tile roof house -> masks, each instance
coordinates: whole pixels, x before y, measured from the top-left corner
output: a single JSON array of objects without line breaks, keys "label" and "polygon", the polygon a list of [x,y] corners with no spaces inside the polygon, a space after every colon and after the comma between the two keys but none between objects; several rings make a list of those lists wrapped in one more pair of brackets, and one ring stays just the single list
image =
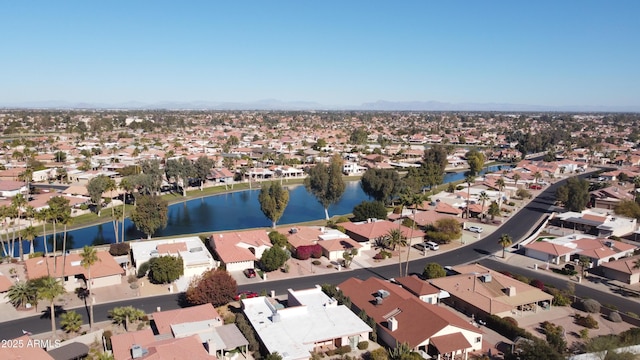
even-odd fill
[{"label": "tile roof house", "polygon": [[612,235],[619,236],[623,236],[635,231],[637,224],[637,220],[633,218],[628,218],[618,215],[614,215],[603,209],[588,209],[581,212],[568,212],[556,214],[551,221],[552,225],[558,226],[584,232],[585,233],[601,237],[607,237]]},{"label": "tile roof house", "polygon": [[[148,344],[146,348],[142,346],[132,346],[131,351],[131,357],[124,359],[155,360],[183,359],[196,360],[216,360],[219,358],[214,354],[210,354],[201,342],[197,335],[193,335],[185,338],[172,338],[158,341]],[[115,360],[122,360],[116,357]]]},{"label": "tile roof house", "polygon": [[226,268],[228,272],[241,271],[248,268],[254,268],[256,260],[260,259],[264,251],[272,247],[272,245],[265,230],[251,230],[247,231],[232,232],[212,234],[209,239],[210,245]]},{"label": "tile roof house", "polygon": [[[37,257],[24,260],[27,278],[32,279],[36,279],[50,275],[55,278],[62,278],[64,268],[64,279],[63,283],[67,291],[73,292],[76,288],[85,286],[88,279],[88,270],[80,264],[82,259],[79,253],[69,253],[66,258],[62,256],[50,257]],[[91,268],[92,288],[98,288],[121,284],[125,271],[107,251],[97,251],[98,261]]]},{"label": "tile roof house", "polygon": [[300,246],[319,245],[322,247],[324,256],[331,260],[336,260],[342,258],[344,251],[354,248],[359,249],[362,247],[359,243],[353,240],[347,235],[338,230],[325,227],[311,226],[298,226],[287,230],[283,229],[277,230],[287,237],[288,243],[296,249]]},{"label": "tile roof house", "polygon": [[287,307],[282,309],[265,297],[259,297],[241,300],[243,310],[265,348],[271,353],[278,352],[284,360],[311,359],[311,352],[320,352],[346,345],[356,348],[357,344],[362,341],[368,341],[369,335],[372,329],[347,307],[343,305],[338,305],[337,301],[328,297],[318,286],[314,288],[296,291],[289,289],[288,294]]},{"label": "tile roof house", "polygon": [[358,242],[362,245],[364,250],[370,249],[377,239],[387,236],[392,229],[399,229],[406,238],[413,243],[422,242],[426,235],[422,230],[414,229],[385,220],[372,219],[369,221],[351,223],[353,222],[348,222],[337,224],[343,227],[350,238]]},{"label": "tile roof house", "polygon": [[115,360],[127,360],[132,359],[132,346],[137,345],[146,349],[148,346],[156,341],[153,333],[151,329],[146,329],[137,331],[114,335],[111,337],[112,351]]},{"label": "tile roof house", "polygon": [[43,346],[35,346],[33,345],[29,346],[29,344],[33,344],[34,339],[27,335],[22,336],[14,339],[9,339],[3,340],[3,346],[0,346],[0,359],[7,360],[20,360],[24,359],[33,360],[54,360],[54,358],[46,352]]},{"label": "tile roof house", "polygon": [[395,281],[400,284],[403,288],[407,290],[424,302],[431,304],[437,304],[441,293],[440,289],[436,288],[428,282],[423,280],[416,276],[412,275],[398,278],[395,278]]},{"label": "tile roof house", "polygon": [[172,334],[171,326],[178,324],[202,321],[209,321],[214,326],[219,326],[223,325],[222,319],[211,303],[201,305],[165,311],[154,312],[151,317],[152,317],[155,328],[158,335],[168,334]]},{"label": "tile roof house", "polygon": [[636,284],[640,282],[640,268],[635,266],[639,260],[640,262],[640,256],[634,256],[621,259],[615,261],[607,262],[601,265],[603,275],[608,278],[632,285]]},{"label": "tile roof house", "polygon": [[26,194],[27,190],[26,183],[21,181],[5,180],[0,180],[0,196],[10,198],[15,196],[18,194]]},{"label": "tile roof house", "polygon": [[558,265],[564,262],[570,262],[573,257],[584,256],[588,257],[594,266],[599,266],[609,261],[615,260],[633,255],[633,251],[637,248],[637,246],[610,239],[598,238],[588,235],[579,235],[573,234],[570,235],[537,241],[524,246],[526,256],[556,264]]},{"label": "tile roof house", "polygon": [[377,324],[378,337],[389,347],[394,348],[405,342],[413,350],[436,356],[448,356],[452,358],[457,355],[462,355],[464,359],[471,352],[481,350],[483,333],[476,327],[461,318],[448,309],[424,302],[414,295],[401,287],[377,278],[372,277],[364,281],[356,278],[351,278],[338,285],[339,289],[351,299],[354,312],[364,311],[369,316],[373,318]]},{"label": "tile roof house", "polygon": [[535,312],[549,307],[553,296],[537,288],[521,282],[510,277],[477,264],[453,267],[453,271],[459,274],[429,280],[431,284],[440,289],[448,292],[450,296],[442,301],[450,304],[461,312],[482,315],[490,314],[502,317],[507,316],[522,316],[531,312]]}]

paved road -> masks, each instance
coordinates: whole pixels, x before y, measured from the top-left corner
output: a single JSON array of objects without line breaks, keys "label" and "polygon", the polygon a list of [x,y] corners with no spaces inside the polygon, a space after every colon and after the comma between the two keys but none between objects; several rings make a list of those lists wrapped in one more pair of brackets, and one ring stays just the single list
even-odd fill
[{"label": "paved road", "polygon": [[[547,214],[553,210],[554,194],[561,182],[549,186],[543,193],[514,215],[495,232],[475,242],[470,246],[464,247],[424,259],[415,260],[410,263],[409,273],[421,274],[426,262],[435,262],[445,265],[454,265],[478,261],[498,270],[505,269],[511,272],[533,277],[561,288],[566,286],[566,279],[560,279],[529,270],[490,260],[492,254],[502,249],[497,241],[502,233],[508,233],[516,241],[523,239],[532,232],[531,225],[538,222]],[[353,270],[322,275],[304,277],[239,286],[239,290],[266,291],[274,290],[276,294],[286,294],[288,288],[301,289],[325,283],[337,284],[351,277],[366,279],[372,276],[387,279],[398,276],[398,265],[394,264],[380,267]],[[154,312],[159,307],[163,310],[180,308],[179,293],[154,297],[126,300],[104,304],[98,304],[94,306],[96,321],[106,321],[108,310],[118,306],[133,306],[141,309],[148,313]],[[22,335],[22,329],[35,333],[50,332],[50,319],[45,311],[43,316],[35,316],[4,322],[0,330],[0,339],[9,339]],[[637,311],[638,303],[634,301],[602,292],[577,284],[576,295],[599,299],[602,303],[613,304],[623,311]],[[85,309],[75,309],[82,314],[86,324],[88,318]]]}]

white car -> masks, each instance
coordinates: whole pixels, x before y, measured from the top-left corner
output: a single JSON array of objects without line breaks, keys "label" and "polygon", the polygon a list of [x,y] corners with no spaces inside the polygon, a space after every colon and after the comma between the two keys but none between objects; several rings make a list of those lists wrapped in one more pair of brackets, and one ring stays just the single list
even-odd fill
[{"label": "white car", "polygon": [[469,231],[477,233],[481,233],[483,232],[483,228],[478,226],[470,226],[466,229]]}]

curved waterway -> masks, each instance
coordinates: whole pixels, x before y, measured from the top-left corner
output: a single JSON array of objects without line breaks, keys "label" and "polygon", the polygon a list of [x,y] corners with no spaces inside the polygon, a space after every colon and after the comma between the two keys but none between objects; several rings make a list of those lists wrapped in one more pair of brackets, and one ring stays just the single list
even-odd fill
[{"label": "curved waterway", "polygon": [[[170,205],[168,212],[168,223],[166,227],[157,231],[153,237],[231,230],[238,230],[261,227],[270,227],[271,223],[261,212],[258,198],[259,190],[245,190],[241,191],[214,195]],[[290,192],[290,201],[278,225],[289,224],[324,219],[324,210],[315,198],[301,185],[284,185]],[[109,222],[67,232],[67,249],[81,248],[86,245],[101,245],[115,242],[113,223]],[[371,199],[362,191],[359,181],[351,181],[346,183],[346,190],[339,202],[329,208],[329,215],[346,214],[351,213],[354,207],[362,201]],[[130,219],[125,219],[125,240],[145,238],[144,234],[138,231]],[[445,183],[462,180],[464,176],[463,172],[447,173],[444,178]],[[44,251],[43,237],[38,237],[34,242],[36,251]],[[489,166],[484,172],[491,172],[509,168],[510,166]],[[62,234],[58,233],[57,250],[62,248]],[[28,242],[24,242],[25,255],[29,250]],[[51,238],[48,244],[48,250],[52,251]],[[102,212],[108,217],[108,208]]]}]

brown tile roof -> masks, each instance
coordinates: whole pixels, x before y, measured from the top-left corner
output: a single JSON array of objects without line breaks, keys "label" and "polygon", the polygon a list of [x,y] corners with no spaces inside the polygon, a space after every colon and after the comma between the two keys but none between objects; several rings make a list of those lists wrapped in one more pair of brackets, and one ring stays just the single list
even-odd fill
[{"label": "brown tile roof", "polygon": [[447,353],[453,352],[462,349],[467,349],[472,347],[465,337],[459,332],[430,338],[430,343],[437,348],[438,352],[442,354]]},{"label": "brown tile roof", "polygon": [[13,284],[11,280],[6,276],[2,274],[0,274],[0,293],[8,291],[9,289]]},{"label": "brown tile roof", "polygon": [[335,251],[347,250],[352,248],[359,249],[362,247],[358,242],[349,238],[339,239],[327,240],[319,241],[318,244],[324,249],[330,252]]},{"label": "brown tile roof", "polygon": [[219,314],[215,309],[211,303],[191,307],[165,311],[155,312],[151,315],[155,324],[159,334],[172,334],[171,325],[207,320],[211,320],[220,318]]},{"label": "brown tile roof", "polygon": [[[79,253],[71,253],[66,256],[66,260],[61,256],[57,256],[54,264],[54,258],[50,256],[48,260],[44,257],[38,257],[25,260],[25,266],[28,279],[36,279],[50,275],[56,278],[62,277],[62,269],[64,263],[64,276],[83,275],[87,280],[89,271],[79,264],[82,259]],[[120,274],[124,274],[124,270],[107,251],[98,251],[97,253],[99,260],[91,268],[91,274],[92,278],[97,278]],[[49,272],[47,272],[47,262],[49,266]],[[53,266],[57,262],[57,269]]]},{"label": "brown tile roof", "polygon": [[[233,232],[213,234],[210,238],[213,243],[213,247],[222,261],[227,264],[237,262],[257,260],[255,255],[247,248],[252,247],[259,247],[264,246],[271,247],[271,243],[265,230],[250,230],[249,231]],[[238,246],[242,243],[245,246]]]},{"label": "brown tile roof", "polygon": [[559,256],[569,254],[576,250],[562,245],[544,241],[537,241],[529,244],[524,247],[527,249],[531,249],[558,257]]},{"label": "brown tile roof", "polygon": [[428,282],[421,279],[414,275],[410,276],[396,278],[395,280],[399,283],[406,289],[415,295],[418,296],[437,294],[441,291],[432,285]]},{"label": "brown tile roof", "polygon": [[198,360],[216,360],[217,356],[209,355],[198,335],[193,335],[188,337],[175,339],[170,339],[159,341],[150,345],[148,349],[149,354],[141,359],[145,360],[175,360],[179,359]]},{"label": "brown tile roof", "polygon": [[187,251],[187,247],[185,242],[176,242],[178,243],[173,243],[163,244],[157,245],[156,249],[160,255],[171,254],[177,254],[181,251]]},{"label": "brown tile roof", "polygon": [[146,348],[155,341],[154,335],[151,329],[145,329],[140,331],[130,332],[111,336],[112,348],[114,359],[119,360],[132,359],[131,349],[132,345],[136,344],[144,348]]},{"label": "brown tile roof", "polygon": [[458,215],[462,214],[463,210],[457,208],[445,202],[438,202],[434,210],[439,213],[444,213],[449,214]]},{"label": "brown tile roof", "polygon": [[[379,330],[387,332],[400,343],[406,342],[412,348],[430,338],[446,327],[452,326],[481,334],[479,330],[445,308],[423,302],[406,290],[401,287],[373,277],[363,281],[356,278],[351,278],[341,283],[338,287],[352,302],[358,308],[363,310],[377,322]],[[390,292],[380,305],[375,305],[374,296],[380,288]],[[387,320],[392,315],[398,322],[398,328],[392,332],[387,328]]]},{"label": "brown tile roof", "polygon": [[[0,359],[7,360],[21,360],[25,359],[32,360],[54,360],[54,358],[50,355],[40,346],[27,346],[32,340],[28,335],[24,335],[14,339],[6,339],[6,345],[3,340],[3,346],[0,347]],[[7,346],[9,345],[16,345],[14,346]]]},{"label": "brown tile roof", "polygon": [[27,187],[25,182],[8,180],[0,180],[0,191],[14,191],[18,190],[23,187]]},{"label": "brown tile roof", "polygon": [[389,221],[384,220],[382,221],[376,221],[365,223],[355,223],[347,222],[338,224],[343,226],[346,230],[370,240],[385,236],[387,236],[390,230],[399,228],[405,237],[422,238],[426,235],[423,231],[416,229],[412,229],[403,225],[399,225]]},{"label": "brown tile roof", "polygon": [[600,266],[607,268],[631,275],[640,272],[640,268],[635,268],[635,263],[640,257],[640,256],[635,256],[633,257],[629,257],[614,261],[604,263]]}]

